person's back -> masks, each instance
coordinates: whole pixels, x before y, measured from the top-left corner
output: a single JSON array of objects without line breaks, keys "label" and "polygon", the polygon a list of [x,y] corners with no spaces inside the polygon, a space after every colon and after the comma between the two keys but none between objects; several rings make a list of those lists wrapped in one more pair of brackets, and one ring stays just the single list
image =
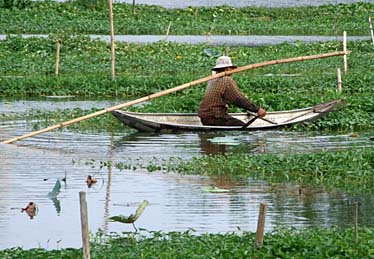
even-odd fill
[{"label": "person's back", "polygon": [[[233,117],[228,114],[228,105],[232,104],[244,109],[254,112],[258,112],[260,116],[265,116],[266,112],[263,109],[252,103],[241,93],[236,83],[231,76],[225,76],[209,81],[205,94],[200,104],[199,110],[198,114],[203,125],[244,126],[244,122]],[[230,57],[223,56],[217,59],[216,66],[212,69],[218,73],[231,70],[237,66],[232,65]]]}]

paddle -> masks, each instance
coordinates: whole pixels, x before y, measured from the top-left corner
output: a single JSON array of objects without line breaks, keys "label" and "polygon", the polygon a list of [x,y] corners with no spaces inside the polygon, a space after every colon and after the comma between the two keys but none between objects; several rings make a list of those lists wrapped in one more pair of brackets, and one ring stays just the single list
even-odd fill
[{"label": "paddle", "polygon": [[254,116],[253,118],[249,120],[246,124],[242,126],[242,129],[245,129],[246,128],[255,121],[255,120],[259,118],[260,119],[272,124],[277,125],[277,123],[268,119],[267,119],[263,117],[261,117],[257,114],[251,113],[252,112],[247,112],[248,115]]},{"label": "paddle", "polygon": [[[108,108],[99,111],[80,117],[67,121],[59,123],[49,127],[36,131],[17,137],[2,142],[0,143],[7,144],[12,143],[16,141],[37,135],[46,132],[66,126],[88,119],[110,112],[115,110],[120,109],[134,105],[143,102],[187,88],[191,86],[203,83],[213,79],[240,72],[251,69],[272,65],[294,62],[310,60],[330,57],[346,55],[350,53],[349,51],[342,51],[338,52],[334,52],[322,54],[313,55],[309,56],[303,56],[292,58],[277,60],[270,61],[258,63],[236,68],[232,70],[219,73],[207,77],[192,81],[189,83],[183,84],[179,86],[146,96],[138,99],[121,104]],[[261,118],[262,119],[272,123],[272,122],[265,119]]]},{"label": "paddle", "polygon": [[242,129],[245,129],[246,128],[251,124],[258,118],[259,118],[259,115],[254,116],[252,119],[250,119],[244,126],[243,124]]}]

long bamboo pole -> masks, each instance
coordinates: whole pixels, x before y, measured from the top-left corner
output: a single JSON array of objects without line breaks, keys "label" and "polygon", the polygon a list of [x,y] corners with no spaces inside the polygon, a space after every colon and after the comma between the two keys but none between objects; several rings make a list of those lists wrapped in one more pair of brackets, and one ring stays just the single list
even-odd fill
[{"label": "long bamboo pole", "polygon": [[156,93],[131,101],[108,108],[86,115],[68,121],[62,122],[52,126],[33,132],[1,142],[2,144],[7,144],[30,137],[46,132],[66,126],[88,119],[110,112],[115,110],[124,108],[162,96],[185,89],[186,88],[206,82],[210,80],[240,72],[248,70],[267,66],[272,65],[288,63],[293,62],[297,62],[330,57],[346,55],[349,51],[345,52],[341,51],[339,52],[335,52],[306,56],[269,61],[253,64],[248,65],[240,67],[227,71],[219,73],[203,78],[196,80]]}]

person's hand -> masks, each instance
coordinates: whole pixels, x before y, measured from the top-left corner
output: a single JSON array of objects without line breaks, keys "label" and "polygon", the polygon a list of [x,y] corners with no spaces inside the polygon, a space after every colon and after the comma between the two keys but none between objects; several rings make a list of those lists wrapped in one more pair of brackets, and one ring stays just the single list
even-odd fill
[{"label": "person's hand", "polygon": [[260,108],[257,113],[260,118],[261,116],[261,118],[265,116],[266,114],[266,110],[265,110],[262,108]]}]

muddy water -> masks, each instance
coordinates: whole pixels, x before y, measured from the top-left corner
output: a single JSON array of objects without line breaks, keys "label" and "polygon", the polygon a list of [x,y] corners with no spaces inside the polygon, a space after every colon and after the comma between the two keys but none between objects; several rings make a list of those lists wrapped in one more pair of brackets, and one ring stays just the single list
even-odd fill
[{"label": "muddy water", "polygon": [[[0,144],[0,249],[18,246],[26,248],[43,247],[50,249],[81,246],[79,203],[79,191],[87,192],[89,228],[94,233],[99,229],[108,232],[134,231],[133,226],[108,221],[108,216],[121,215],[129,215],[135,212],[138,204],[145,199],[149,201],[149,205],[136,223],[135,227],[159,231],[183,231],[192,228],[198,233],[236,231],[239,226],[242,230],[255,231],[260,201],[268,203],[266,229],[271,230],[277,225],[301,227],[312,226],[328,226],[335,225],[348,226],[353,224],[353,202],[359,201],[361,205],[360,225],[374,225],[371,215],[373,200],[369,197],[350,197],[341,193],[326,193],[321,190],[303,189],[300,195],[298,186],[287,185],[271,186],[265,182],[249,180],[242,182],[234,182],[224,178],[212,178],[196,176],[185,176],[160,172],[150,173],[143,171],[119,170],[115,168],[92,166],[90,162],[108,161],[119,162],[129,160],[167,159],[171,157],[181,157],[186,159],[203,154],[212,154],[222,152],[254,152],[258,153],[289,152],[312,152],[324,149],[336,150],[354,147],[373,146],[373,142],[361,136],[308,134],[303,133],[272,131],[267,132],[204,134],[193,133],[173,134],[145,134],[135,133],[125,136],[120,133],[79,134],[66,130],[59,132],[50,132],[9,145]],[[2,122],[0,124],[0,140],[32,131],[23,121]],[[38,204],[38,214],[31,219],[21,208],[25,207],[30,200]],[[16,101],[0,102],[0,112],[11,108],[12,103],[16,103],[20,108],[28,109]],[[58,179],[62,182],[59,194],[54,198],[48,196]],[[204,189],[212,185],[226,189],[226,193],[209,193]],[[85,182],[87,175],[92,175],[99,181],[89,188]],[[82,102],[66,101],[58,105],[71,107],[82,105]],[[47,107],[51,109],[49,102],[39,102],[39,108]],[[97,107],[106,106],[108,101],[95,101]],[[88,107],[92,104],[87,100],[84,104]]]}]

